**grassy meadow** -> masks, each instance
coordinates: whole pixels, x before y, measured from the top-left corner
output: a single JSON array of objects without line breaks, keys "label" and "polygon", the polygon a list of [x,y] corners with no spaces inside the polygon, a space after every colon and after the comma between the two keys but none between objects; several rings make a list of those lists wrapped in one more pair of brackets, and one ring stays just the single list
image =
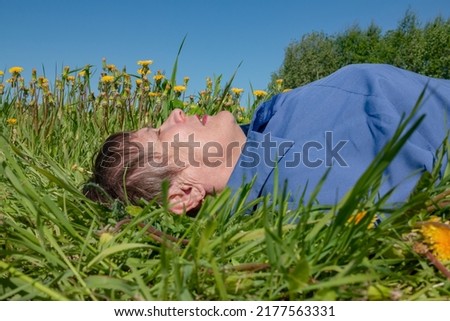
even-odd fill
[{"label": "grassy meadow", "polygon": [[[255,203],[245,204],[246,187],[236,196],[227,191],[206,200],[195,218],[171,215],[165,206],[143,201],[138,207],[114,201],[109,208],[90,202],[82,193],[83,184],[89,179],[93,156],[109,133],[150,125],[159,126],[173,108],[181,108],[189,114],[213,114],[224,109],[231,111],[241,123],[249,122],[254,108],[270,96],[284,90],[282,79],[269,91],[256,90],[248,94],[221,78],[207,79],[204,90],[194,95],[186,95],[190,78],[177,76],[177,61],[170,75],[151,70],[152,62],[144,59],[128,70],[118,68],[105,60],[100,65],[78,68],[64,67],[57,78],[49,80],[34,70],[24,70],[18,66],[0,72],[0,300],[450,300],[450,228],[449,224],[450,174],[440,179],[437,170],[423,178],[406,203],[395,208],[386,206],[386,198],[377,196],[377,188],[383,171],[417,125],[406,118],[393,138],[345,198],[333,207],[322,207],[307,199],[296,211],[287,211],[284,191],[274,191],[274,195],[258,200],[259,206],[253,210]],[[448,147],[444,145],[437,159],[446,160]],[[374,228],[375,217],[384,217]]]}]

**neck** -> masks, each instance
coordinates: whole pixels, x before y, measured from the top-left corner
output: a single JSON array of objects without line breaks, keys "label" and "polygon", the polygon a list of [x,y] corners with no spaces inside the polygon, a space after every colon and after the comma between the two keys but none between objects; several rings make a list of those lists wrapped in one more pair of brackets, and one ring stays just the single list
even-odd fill
[{"label": "neck", "polygon": [[224,152],[225,156],[221,163],[219,167],[209,167],[208,172],[211,174],[205,179],[209,182],[208,187],[208,192],[212,194],[223,191],[227,185],[230,177],[240,157],[241,153],[246,140],[246,135],[242,132],[239,138],[228,146]]}]

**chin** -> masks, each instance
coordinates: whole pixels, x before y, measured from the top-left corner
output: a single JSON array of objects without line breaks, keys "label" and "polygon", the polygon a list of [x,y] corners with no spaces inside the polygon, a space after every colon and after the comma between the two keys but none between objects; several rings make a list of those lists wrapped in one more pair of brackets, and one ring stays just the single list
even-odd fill
[{"label": "chin", "polygon": [[220,119],[224,119],[222,120],[228,119],[234,123],[236,122],[235,118],[234,118],[233,114],[228,111],[222,111],[217,114],[217,115]]}]

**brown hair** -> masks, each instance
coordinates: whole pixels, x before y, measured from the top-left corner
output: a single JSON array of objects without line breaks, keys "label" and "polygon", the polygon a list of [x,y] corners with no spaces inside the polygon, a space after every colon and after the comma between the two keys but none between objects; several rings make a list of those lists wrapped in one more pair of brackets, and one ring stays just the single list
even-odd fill
[{"label": "brown hair", "polygon": [[83,191],[88,198],[94,201],[107,205],[114,199],[118,199],[124,202],[129,202],[135,205],[141,198],[150,201],[154,199],[160,201],[163,181],[167,180],[170,183],[175,176],[181,169],[169,164],[167,155],[163,155],[153,152],[153,150],[146,151],[141,144],[132,141],[134,132],[119,132],[108,137],[102,146],[94,161],[92,178],[85,185]]}]

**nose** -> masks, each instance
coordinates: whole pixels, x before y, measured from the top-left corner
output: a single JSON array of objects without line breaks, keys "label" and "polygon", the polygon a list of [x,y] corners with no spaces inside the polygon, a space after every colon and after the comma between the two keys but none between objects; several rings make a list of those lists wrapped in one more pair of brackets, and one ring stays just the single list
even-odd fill
[{"label": "nose", "polygon": [[184,122],[186,118],[186,114],[180,109],[174,109],[171,113],[169,117],[172,121],[176,123],[180,123]]}]

